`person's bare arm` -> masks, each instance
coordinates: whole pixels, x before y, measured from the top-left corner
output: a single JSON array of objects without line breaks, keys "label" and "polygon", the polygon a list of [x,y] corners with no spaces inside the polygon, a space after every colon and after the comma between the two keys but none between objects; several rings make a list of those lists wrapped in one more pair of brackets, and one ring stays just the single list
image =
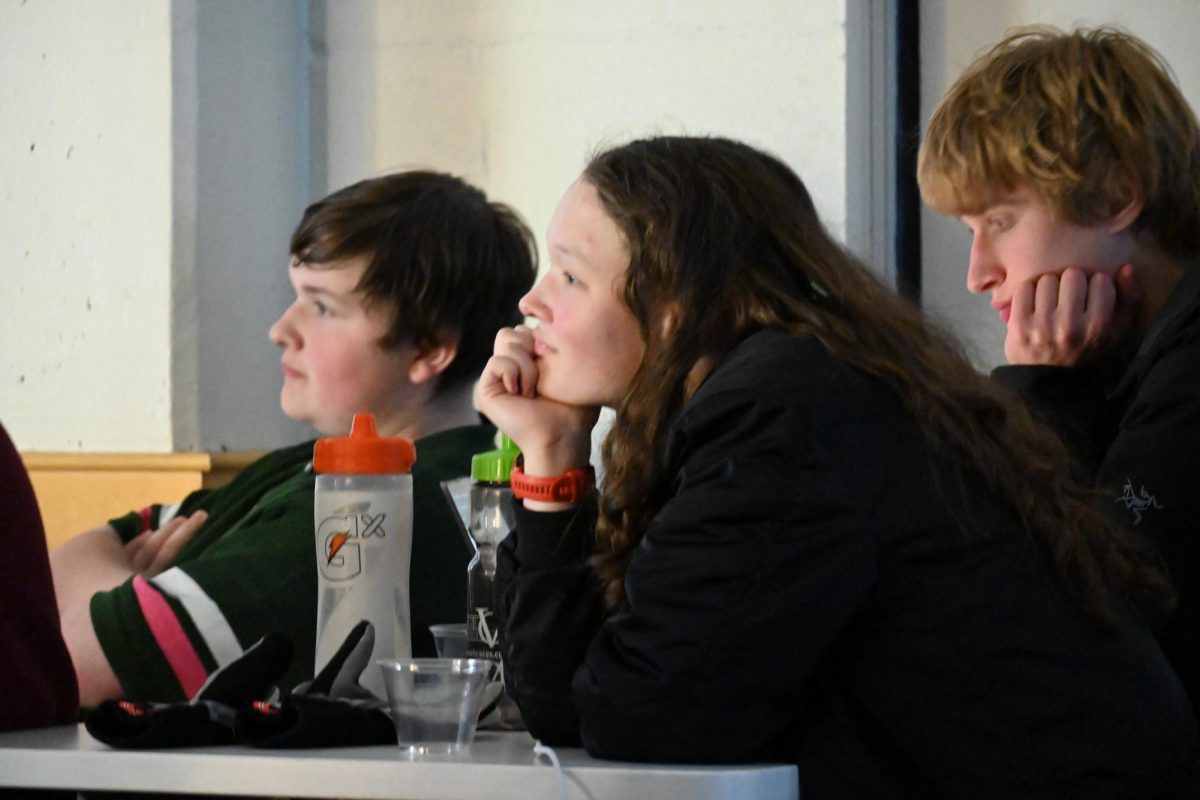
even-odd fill
[{"label": "person's bare arm", "polygon": [[81,707],[86,708],[94,707],[106,699],[120,698],[123,694],[121,686],[100,645],[91,622],[89,605],[86,601],[65,609],[61,615],[62,633],[75,670]]},{"label": "person's bare arm", "polygon": [[91,622],[90,601],[94,594],[119,586],[135,574],[151,577],[167,567],[208,516],[205,512],[199,511],[188,517],[175,517],[157,530],[145,532],[127,544],[122,542],[114,528],[104,525],[76,535],[49,554],[63,636],[75,668],[81,704],[86,707],[94,706],[104,699],[121,697],[121,687],[100,645]]},{"label": "person's bare arm", "polygon": [[124,545],[111,525],[103,525],[76,535],[50,553],[50,559],[56,597],[60,615],[77,606],[86,604],[94,593],[116,587],[134,573]]}]

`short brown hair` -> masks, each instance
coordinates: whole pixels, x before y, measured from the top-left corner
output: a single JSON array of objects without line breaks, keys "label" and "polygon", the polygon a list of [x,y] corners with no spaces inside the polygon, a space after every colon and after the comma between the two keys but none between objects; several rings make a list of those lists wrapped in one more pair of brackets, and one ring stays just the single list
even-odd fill
[{"label": "short brown hair", "polygon": [[1130,178],[1137,183],[1145,203],[1136,225],[1173,256],[1186,259],[1200,251],[1200,126],[1161,56],[1138,38],[1113,28],[1079,29],[1069,33],[1042,25],[1016,29],[972,64],[947,92],[932,116],[918,156],[918,178],[923,198],[933,209],[946,214],[975,214],[1024,185],[1049,202],[1059,215],[1081,225],[1107,220],[1130,200]]},{"label": "short brown hair", "polygon": [[339,190],[307,208],[291,239],[290,251],[297,260],[315,267],[355,258],[369,260],[358,287],[370,302],[385,303],[391,318],[389,331],[379,345],[388,348],[408,343],[424,346],[457,342],[457,356],[439,378],[438,391],[477,379],[491,353],[497,330],[522,321],[517,301],[531,288],[537,272],[537,249],[532,233],[515,211],[503,204],[489,201],[482,191],[454,176],[430,171],[408,171],[365,180]]}]

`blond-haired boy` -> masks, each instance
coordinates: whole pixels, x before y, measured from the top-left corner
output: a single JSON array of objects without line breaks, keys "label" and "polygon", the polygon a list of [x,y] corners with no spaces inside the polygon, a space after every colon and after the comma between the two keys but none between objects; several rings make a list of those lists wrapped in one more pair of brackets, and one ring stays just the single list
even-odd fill
[{"label": "blond-haired boy", "polygon": [[923,198],[936,211],[958,217],[973,233],[966,281],[971,292],[988,292],[1006,330],[1004,365],[993,375],[1025,397],[1057,430],[1102,491],[1102,503],[1131,530],[1145,534],[1159,549],[1179,593],[1179,606],[1160,632],[1160,641],[1196,707],[1200,707],[1200,490],[1200,170],[1200,125],[1160,55],[1135,36],[1109,27],[1068,32],[1042,27],[1017,29],[974,62],[947,92],[932,116],[919,153],[918,176]]}]

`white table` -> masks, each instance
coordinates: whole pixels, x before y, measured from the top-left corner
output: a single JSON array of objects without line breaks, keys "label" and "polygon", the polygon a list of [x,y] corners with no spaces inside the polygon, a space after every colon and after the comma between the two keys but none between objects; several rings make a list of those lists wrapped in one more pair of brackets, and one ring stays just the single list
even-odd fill
[{"label": "white table", "polygon": [[[532,739],[525,733],[480,732],[468,754],[435,760],[404,761],[395,746],[298,750],[273,750],[230,746],[146,751],[113,749],[93,739],[80,724],[0,734],[0,787],[249,795],[281,797],[404,798],[411,800],[519,800],[562,797],[558,771],[544,759],[535,759]],[[595,760],[579,749],[556,750],[565,773],[568,798],[652,798],[656,800],[757,799],[799,800],[798,773],[793,765],[713,766],[675,766],[619,763]]]}]

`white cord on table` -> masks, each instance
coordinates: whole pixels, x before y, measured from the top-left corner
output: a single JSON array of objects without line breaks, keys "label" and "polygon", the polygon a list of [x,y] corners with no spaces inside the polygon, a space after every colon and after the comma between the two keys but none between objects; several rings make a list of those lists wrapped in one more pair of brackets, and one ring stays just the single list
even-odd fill
[{"label": "white cord on table", "polygon": [[559,759],[553,748],[544,745],[539,741],[535,740],[534,748],[535,758],[542,757],[547,758],[556,770],[560,781],[561,800],[567,800],[567,788],[565,776]]}]

